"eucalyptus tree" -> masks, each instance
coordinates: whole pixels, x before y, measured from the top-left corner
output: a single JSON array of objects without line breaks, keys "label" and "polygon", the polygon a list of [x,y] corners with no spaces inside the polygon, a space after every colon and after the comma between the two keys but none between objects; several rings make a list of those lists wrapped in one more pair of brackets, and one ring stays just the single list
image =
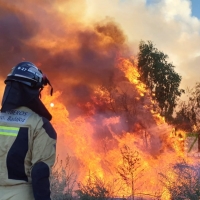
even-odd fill
[{"label": "eucalyptus tree", "polygon": [[166,121],[170,122],[173,118],[172,116],[175,108],[177,104],[178,97],[180,97],[184,90],[179,88],[181,80],[181,76],[177,73],[176,73],[173,65],[167,61],[168,56],[154,47],[153,43],[150,41],[147,42],[141,41],[139,45],[138,63],[138,67],[140,74],[141,81],[144,82],[151,93],[153,98],[157,103],[160,110],[161,115],[165,117]]}]

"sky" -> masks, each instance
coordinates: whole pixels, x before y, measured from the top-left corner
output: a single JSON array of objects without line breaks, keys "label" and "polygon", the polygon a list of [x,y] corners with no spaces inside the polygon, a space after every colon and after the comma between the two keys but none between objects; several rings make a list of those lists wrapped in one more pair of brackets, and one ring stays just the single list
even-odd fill
[{"label": "sky", "polygon": [[198,17],[200,20],[200,1],[198,0],[191,0],[192,6],[192,15]]},{"label": "sky", "polygon": [[[200,19],[200,1],[198,0],[190,0],[191,4],[191,7],[192,15]],[[150,5],[156,1],[154,0],[146,0],[146,2],[149,6]],[[123,1],[125,0],[121,0]]]},{"label": "sky", "polygon": [[[24,60],[32,61],[45,70],[50,73],[50,77],[56,73],[60,81],[74,84],[74,80],[89,81],[93,81],[90,84],[105,82],[109,80],[103,75],[113,70],[113,62],[116,49],[127,49],[128,55],[137,57],[139,41],[152,41],[156,48],[169,56],[169,61],[175,66],[175,70],[182,76],[181,88],[192,87],[200,80],[200,1],[198,0],[91,0],[56,0],[48,1],[32,0],[26,1],[0,0],[0,76],[4,77],[7,73],[7,68],[14,65],[18,62]],[[65,77],[63,72],[67,72],[69,76]],[[82,94],[78,88],[75,93]],[[113,40],[108,39],[109,35]],[[59,87],[64,84],[58,84]]]}]

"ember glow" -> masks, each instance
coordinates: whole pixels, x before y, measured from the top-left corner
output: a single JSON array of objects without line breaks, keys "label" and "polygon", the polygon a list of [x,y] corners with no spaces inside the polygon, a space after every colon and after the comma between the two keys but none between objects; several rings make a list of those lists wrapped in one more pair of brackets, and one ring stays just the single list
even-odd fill
[{"label": "ember glow", "polygon": [[50,103],[50,106],[53,107],[54,107],[54,103]]}]

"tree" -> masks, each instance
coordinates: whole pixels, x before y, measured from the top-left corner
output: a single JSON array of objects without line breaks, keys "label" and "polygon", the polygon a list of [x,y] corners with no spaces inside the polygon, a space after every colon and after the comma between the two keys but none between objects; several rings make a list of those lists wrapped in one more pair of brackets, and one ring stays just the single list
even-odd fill
[{"label": "tree", "polygon": [[141,167],[139,153],[136,151],[132,151],[129,147],[125,145],[122,149],[121,147],[121,153],[123,161],[123,163],[122,164],[118,166],[117,171],[119,175],[120,175],[127,185],[127,186],[131,186],[131,195],[133,200],[134,200],[135,192],[135,183],[142,175],[143,168],[142,170]]},{"label": "tree", "polygon": [[198,82],[197,82],[194,88],[189,89],[185,92],[187,92],[188,99],[180,102],[179,109],[179,110],[177,113],[174,123],[178,129],[181,129],[185,131],[190,131],[200,132],[200,117],[199,113],[200,109],[200,83]]},{"label": "tree", "polygon": [[177,104],[177,100],[185,90],[179,89],[179,87],[181,80],[181,76],[174,71],[174,66],[170,63],[167,62],[168,56],[154,47],[151,41],[149,41],[146,43],[143,41],[141,41],[139,47],[138,63],[138,67],[141,77],[141,81],[143,81],[151,92],[153,99],[157,102],[161,112],[161,115],[165,117],[166,121],[170,122],[173,118],[172,115]]}]

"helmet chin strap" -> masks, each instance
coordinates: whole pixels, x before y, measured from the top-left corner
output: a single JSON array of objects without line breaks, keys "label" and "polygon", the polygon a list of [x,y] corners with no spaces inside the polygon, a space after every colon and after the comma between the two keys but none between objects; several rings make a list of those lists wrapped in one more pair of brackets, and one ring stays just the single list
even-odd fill
[{"label": "helmet chin strap", "polygon": [[39,90],[39,97],[41,100],[41,93],[44,87],[41,87]]},{"label": "helmet chin strap", "polygon": [[[41,98],[41,93],[44,87],[41,87],[39,91],[39,98]],[[50,93],[52,97],[53,94],[53,87],[49,84],[51,87]]]},{"label": "helmet chin strap", "polygon": [[53,94],[53,88],[49,80],[47,78],[47,82],[51,88],[50,93],[52,97]]},{"label": "helmet chin strap", "polygon": [[[49,80],[45,74],[43,74],[43,84],[46,85],[48,84],[51,88],[50,93],[52,97],[53,94],[53,88]],[[42,89],[40,91],[44,88],[42,86]]]}]

